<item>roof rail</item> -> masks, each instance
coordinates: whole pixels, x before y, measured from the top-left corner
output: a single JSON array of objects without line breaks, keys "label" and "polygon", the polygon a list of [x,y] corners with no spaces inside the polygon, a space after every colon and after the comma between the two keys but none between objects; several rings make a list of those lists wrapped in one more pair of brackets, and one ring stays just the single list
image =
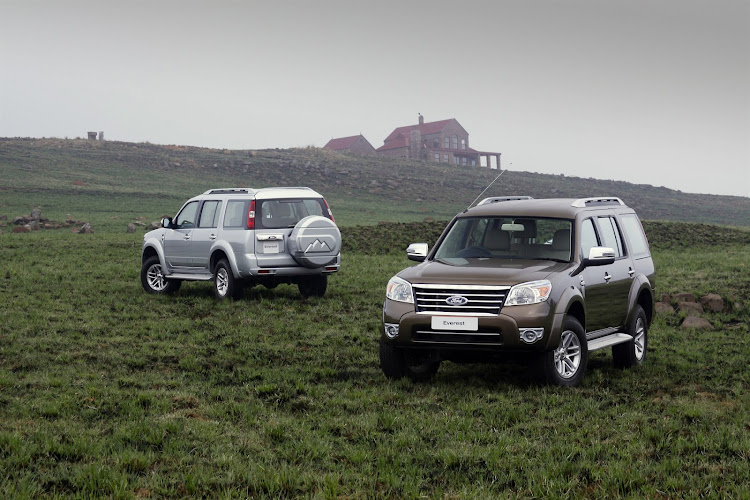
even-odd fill
[{"label": "roof rail", "polygon": [[527,200],[534,199],[530,196],[503,196],[499,197],[489,197],[484,199],[476,205],[479,206],[486,204],[501,202],[508,201],[512,201]]},{"label": "roof rail", "polygon": [[249,194],[256,191],[250,188],[220,188],[218,189],[212,189],[207,191],[203,193],[204,195],[219,194]]},{"label": "roof rail", "polygon": [[269,186],[271,187],[261,188],[262,189],[269,189],[267,190],[274,189],[291,189],[308,190],[313,191],[313,189],[309,187],[305,187],[299,186],[295,187],[281,186]]},{"label": "roof rail", "polygon": [[592,197],[588,198],[584,198],[578,199],[573,202],[571,206],[577,208],[582,208],[592,206],[601,206],[620,205],[625,206],[625,204],[620,198],[616,197]]}]

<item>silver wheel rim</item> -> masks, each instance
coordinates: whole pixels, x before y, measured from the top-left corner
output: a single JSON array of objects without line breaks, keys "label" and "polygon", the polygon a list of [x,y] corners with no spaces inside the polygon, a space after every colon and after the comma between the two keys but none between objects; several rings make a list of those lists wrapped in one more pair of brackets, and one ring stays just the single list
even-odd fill
[{"label": "silver wheel rim", "polygon": [[229,285],[229,279],[227,271],[225,268],[221,267],[217,272],[216,277],[216,290],[220,296],[225,296],[227,293]]},{"label": "silver wheel rim", "polygon": [[638,318],[636,324],[634,342],[634,353],[637,360],[642,360],[644,356],[645,352],[646,334],[646,330],[644,322],[642,318]]},{"label": "silver wheel rim", "polygon": [[554,352],[554,358],[555,368],[557,372],[562,378],[567,379],[571,378],[577,373],[581,360],[581,343],[577,336],[573,331],[567,330],[562,335],[560,345]]},{"label": "silver wheel rim", "polygon": [[167,281],[162,273],[160,264],[153,264],[148,268],[147,273],[147,281],[150,288],[156,291],[163,291],[167,285]]}]

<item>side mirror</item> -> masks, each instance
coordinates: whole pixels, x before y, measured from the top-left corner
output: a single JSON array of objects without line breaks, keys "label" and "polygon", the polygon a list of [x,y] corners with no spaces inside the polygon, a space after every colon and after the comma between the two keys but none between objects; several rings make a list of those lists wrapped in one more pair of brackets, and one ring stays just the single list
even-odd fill
[{"label": "side mirror", "polygon": [[615,259],[615,253],[613,249],[608,247],[591,247],[588,257],[584,258],[583,264],[586,266],[595,266],[608,265],[614,263]]},{"label": "side mirror", "polygon": [[428,254],[428,248],[429,248],[427,243],[413,243],[406,249],[408,259],[419,262],[423,262]]},{"label": "side mirror", "polygon": [[166,228],[170,228],[172,224],[172,219],[171,217],[161,218],[161,223],[162,227]]}]

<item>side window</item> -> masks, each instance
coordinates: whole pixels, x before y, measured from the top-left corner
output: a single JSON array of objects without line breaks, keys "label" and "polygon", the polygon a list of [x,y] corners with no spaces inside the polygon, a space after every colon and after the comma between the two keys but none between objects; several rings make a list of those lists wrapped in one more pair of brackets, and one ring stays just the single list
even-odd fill
[{"label": "side window", "polygon": [[219,214],[221,205],[221,201],[205,201],[201,210],[200,218],[198,226],[200,228],[210,228],[217,227]]},{"label": "side window", "polygon": [[611,217],[599,217],[598,219],[599,227],[601,231],[603,240],[603,245],[614,250],[617,258],[622,257],[624,254],[622,243],[616,221]]},{"label": "side window", "polygon": [[635,214],[629,214],[620,216],[623,228],[630,246],[630,251],[634,257],[640,257],[649,255],[650,253],[647,239],[643,232],[641,223]]},{"label": "side window", "polygon": [[224,218],[223,227],[228,228],[242,228],[246,227],[246,220],[247,216],[246,205],[246,201],[242,200],[231,200],[227,202],[227,206]]},{"label": "side window", "polygon": [[181,211],[178,215],[175,221],[176,226],[181,229],[187,229],[195,227],[195,220],[199,203],[198,201],[194,201],[187,204]]},{"label": "side window", "polygon": [[580,243],[581,249],[581,259],[588,258],[590,251],[590,249],[599,245],[593,223],[592,219],[587,219],[582,222],[581,229]]}]

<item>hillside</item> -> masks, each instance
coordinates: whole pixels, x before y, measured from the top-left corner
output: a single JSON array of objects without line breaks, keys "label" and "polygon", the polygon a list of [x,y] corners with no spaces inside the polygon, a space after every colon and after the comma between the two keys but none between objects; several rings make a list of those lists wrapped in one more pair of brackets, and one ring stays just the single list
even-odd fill
[{"label": "hillside", "polygon": [[[0,214],[16,215],[27,213],[31,206],[40,206],[54,218],[70,213],[80,219],[86,218],[105,224],[114,217],[157,217],[165,213],[173,213],[187,197],[216,186],[236,186],[307,185],[325,194],[342,226],[383,221],[418,222],[428,217],[445,220],[468,206],[499,173],[476,167],[459,167],[376,157],[354,157],[316,148],[280,150],[227,150],[181,146],[165,146],[146,143],[102,142],[73,139],[6,139],[0,139]],[[616,181],[508,171],[483,196],[522,194],[537,197],[581,197],[599,195],[619,196],[645,219],[696,222],[750,227],[750,198],[682,193],[662,187]]]}]

